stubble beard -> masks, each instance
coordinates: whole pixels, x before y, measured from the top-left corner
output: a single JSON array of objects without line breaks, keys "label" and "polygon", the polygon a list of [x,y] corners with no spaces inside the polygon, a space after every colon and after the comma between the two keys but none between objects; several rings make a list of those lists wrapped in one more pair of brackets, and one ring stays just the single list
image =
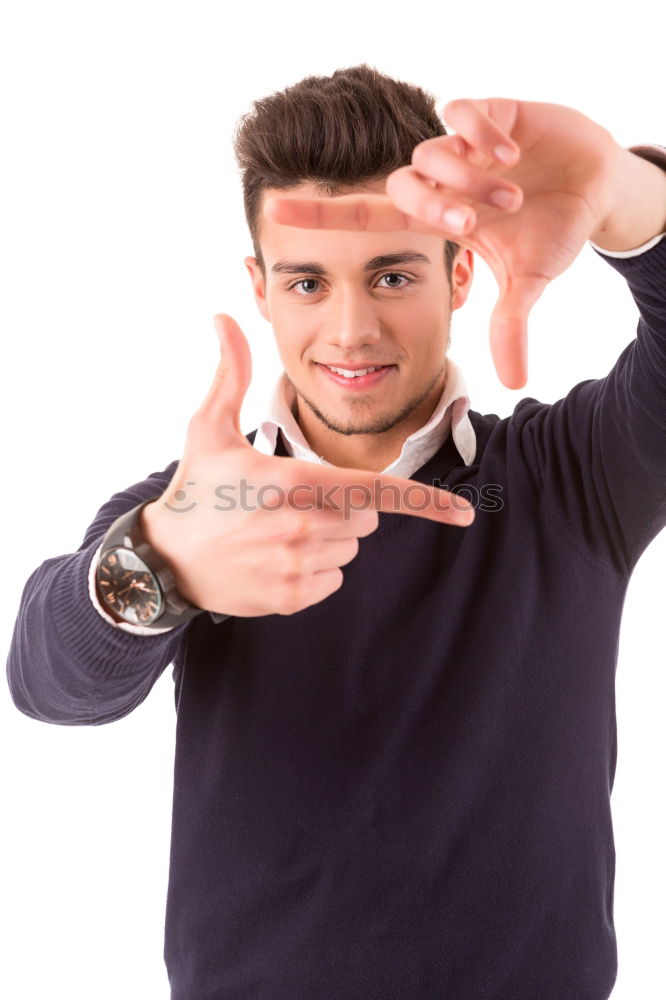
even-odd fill
[{"label": "stubble beard", "polygon": [[343,418],[334,414],[330,415],[323,413],[313,400],[303,394],[287,375],[287,379],[294,388],[295,396],[292,413],[298,423],[299,405],[304,404],[325,428],[345,436],[357,435],[381,434],[391,430],[407,419],[428,397],[439,383],[443,386],[446,380],[447,358],[444,357],[441,366],[424,388],[396,411],[391,413],[365,416],[361,413]]}]

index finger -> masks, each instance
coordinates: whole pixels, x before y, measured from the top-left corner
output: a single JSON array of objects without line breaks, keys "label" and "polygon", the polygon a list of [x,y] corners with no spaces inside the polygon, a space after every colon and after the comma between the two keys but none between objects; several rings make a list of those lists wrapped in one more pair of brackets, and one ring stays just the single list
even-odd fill
[{"label": "index finger", "polygon": [[388,196],[379,194],[355,194],[323,199],[315,199],[277,196],[266,199],[264,209],[268,217],[280,224],[305,228],[332,229],[352,231],[396,231],[409,230],[442,237],[442,229],[401,211]]},{"label": "index finger", "polygon": [[475,517],[474,507],[464,497],[447,490],[417,481],[382,473],[350,468],[324,466],[310,462],[299,462],[298,474],[299,482],[297,489],[313,489],[318,502],[323,502],[334,509],[342,510],[346,519],[351,511],[369,509],[393,513],[400,513],[421,517],[439,522],[465,526],[471,524]]}]

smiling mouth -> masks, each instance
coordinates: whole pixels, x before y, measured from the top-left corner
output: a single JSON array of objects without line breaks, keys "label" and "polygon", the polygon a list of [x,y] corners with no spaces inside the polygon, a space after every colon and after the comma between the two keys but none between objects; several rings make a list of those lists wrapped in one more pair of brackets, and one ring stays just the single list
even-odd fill
[{"label": "smiling mouth", "polygon": [[325,368],[335,374],[351,379],[357,378],[390,368],[397,367],[395,364],[388,365],[368,365],[364,367],[352,368],[346,368],[343,366],[333,366],[322,363],[317,363],[320,367]]},{"label": "smiling mouth", "polygon": [[333,370],[330,366],[317,362],[317,366],[325,377],[332,383],[350,392],[358,392],[375,387],[388,378],[397,365],[390,365],[378,366],[369,372],[367,368],[359,369],[359,374],[353,374],[348,370],[342,373],[338,370]]}]

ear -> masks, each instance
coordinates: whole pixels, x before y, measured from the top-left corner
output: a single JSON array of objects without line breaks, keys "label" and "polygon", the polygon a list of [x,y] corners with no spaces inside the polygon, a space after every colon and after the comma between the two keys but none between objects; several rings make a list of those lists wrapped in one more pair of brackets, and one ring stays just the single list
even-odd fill
[{"label": "ear", "polygon": [[263,317],[270,323],[270,316],[265,295],[265,281],[262,273],[256,258],[252,256],[249,256],[244,259],[244,263],[250,275],[256,302]]},{"label": "ear", "polygon": [[456,310],[464,304],[471,288],[474,271],[474,254],[469,248],[461,247],[457,253],[453,263],[452,278],[451,311]]}]

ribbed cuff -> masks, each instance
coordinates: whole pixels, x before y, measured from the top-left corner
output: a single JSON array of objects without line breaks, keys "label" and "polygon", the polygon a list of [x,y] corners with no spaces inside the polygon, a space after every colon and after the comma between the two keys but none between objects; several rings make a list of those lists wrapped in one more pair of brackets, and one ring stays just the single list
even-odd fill
[{"label": "ribbed cuff", "polygon": [[594,252],[604,257],[611,266],[630,281],[634,278],[645,277],[649,286],[660,290],[664,288],[664,278],[666,259],[666,233],[657,236],[646,245],[647,249],[640,253],[631,252],[627,255],[608,251],[598,248],[590,242]]}]

